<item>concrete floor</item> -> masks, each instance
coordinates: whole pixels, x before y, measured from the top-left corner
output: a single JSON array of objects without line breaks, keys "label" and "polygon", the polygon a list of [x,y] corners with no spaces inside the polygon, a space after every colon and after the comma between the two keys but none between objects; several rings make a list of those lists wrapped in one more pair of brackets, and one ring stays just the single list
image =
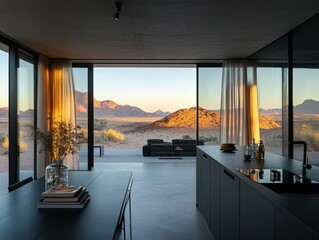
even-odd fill
[{"label": "concrete floor", "polygon": [[155,157],[143,157],[139,151],[126,149],[121,151],[109,150],[105,156],[96,160],[94,170],[117,171],[133,171],[134,179],[132,190],[132,219],[133,239],[142,240],[211,240],[212,238],[201,216],[196,207],[196,164],[195,157],[184,157],[181,159],[167,159],[163,160]]}]

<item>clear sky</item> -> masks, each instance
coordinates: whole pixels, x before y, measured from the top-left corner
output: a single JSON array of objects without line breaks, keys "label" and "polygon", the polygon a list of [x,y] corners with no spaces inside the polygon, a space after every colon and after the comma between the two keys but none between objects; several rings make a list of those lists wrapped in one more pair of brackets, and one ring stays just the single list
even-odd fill
[{"label": "clear sky", "polygon": [[257,76],[258,82],[257,81],[258,92],[259,108],[268,109],[278,108],[282,108],[282,69],[280,68],[274,68],[267,67],[263,68],[258,68],[257,72]]},{"label": "clear sky", "polygon": [[312,99],[318,101],[319,101],[319,69],[310,69],[301,68],[297,69],[294,69],[293,73],[294,79],[293,90],[294,88],[294,105],[302,103],[305,99]]},{"label": "clear sky", "polygon": [[[196,105],[196,68],[192,67],[188,68],[134,68],[110,67],[106,68],[98,67],[94,67],[94,90],[95,98],[99,100],[112,100],[121,105],[127,104],[139,107],[145,111],[152,112],[159,110],[172,112],[182,108],[188,108]],[[258,68],[258,77],[259,99],[260,107],[265,109],[276,108],[281,108],[281,90],[282,86],[281,81],[281,68]],[[202,68],[199,72],[199,76],[201,80],[200,89],[201,95],[200,102],[200,106],[209,109],[220,109],[220,94],[219,90],[221,86],[221,68],[209,69]],[[300,104],[306,99],[311,99],[319,101],[319,95],[318,91],[319,83],[319,69],[305,69],[299,68],[294,70],[294,105]],[[0,107],[8,107],[8,53],[4,51],[0,50]],[[82,71],[75,71],[76,85],[79,91],[86,92],[87,88],[85,85],[86,73]],[[30,103],[23,101],[29,105]]]},{"label": "clear sky", "polygon": [[188,68],[125,68],[109,68],[96,67],[94,70],[94,97],[98,100],[112,100],[121,105],[129,104],[129,105],[138,107],[147,112],[152,112],[159,110],[173,112],[182,108],[187,108],[196,106],[196,68],[192,67]]},{"label": "clear sky", "polygon": [[7,107],[8,107],[8,89],[9,91],[8,84],[8,53],[0,49],[0,108]]},{"label": "clear sky", "polygon": [[222,72],[222,68],[212,68],[203,67],[199,68],[199,106],[206,109],[213,110],[219,110],[220,108],[221,98],[221,94]]}]

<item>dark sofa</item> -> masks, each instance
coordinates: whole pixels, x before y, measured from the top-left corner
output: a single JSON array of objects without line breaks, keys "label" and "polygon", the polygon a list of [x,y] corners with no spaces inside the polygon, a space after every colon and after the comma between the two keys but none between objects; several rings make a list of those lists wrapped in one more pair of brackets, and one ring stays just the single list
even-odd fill
[{"label": "dark sofa", "polygon": [[[177,139],[173,139],[172,142],[165,142],[161,139],[148,139],[147,141],[147,145],[143,145],[143,156],[196,156],[196,140]],[[204,145],[204,142],[200,140],[198,145]]]}]

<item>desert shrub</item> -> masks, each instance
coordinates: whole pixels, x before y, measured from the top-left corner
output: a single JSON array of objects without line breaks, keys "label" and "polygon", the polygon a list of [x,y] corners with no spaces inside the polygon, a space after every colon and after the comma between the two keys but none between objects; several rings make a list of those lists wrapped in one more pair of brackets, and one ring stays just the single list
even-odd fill
[{"label": "desert shrub", "polygon": [[99,143],[103,144],[107,142],[107,137],[105,133],[103,132],[96,132],[95,130],[94,135],[94,141],[95,143]]},{"label": "desert shrub", "polygon": [[308,151],[319,151],[319,133],[315,133],[310,125],[302,124],[302,125],[296,128],[295,131],[295,139],[298,140],[303,140],[307,143]]},{"label": "desert shrub", "polygon": [[[3,149],[4,148],[6,150],[5,153],[7,153],[9,148],[9,137],[7,136],[3,138],[2,141],[1,145]],[[28,145],[24,140],[20,139],[19,140],[19,148],[20,152],[23,152],[27,150]]]},{"label": "desert shrub", "polygon": [[205,142],[205,143],[218,144],[219,142],[218,137],[210,136],[211,137],[201,136],[200,135],[199,140],[201,140]]},{"label": "desert shrub", "polygon": [[192,137],[188,135],[184,135],[183,134],[182,139],[187,140],[192,139]]},{"label": "desert shrub", "polygon": [[1,143],[2,141],[1,145],[3,148],[8,150],[9,146],[9,138],[10,137],[7,136],[3,137]]},{"label": "desert shrub", "polygon": [[95,119],[94,122],[94,130],[100,131],[104,130],[107,124],[107,121],[103,120],[99,120]]},{"label": "desert shrub", "polygon": [[114,129],[110,129],[99,132],[95,132],[94,137],[95,144],[96,143],[100,143],[104,144],[108,142],[109,141],[117,143],[121,143],[125,142],[125,136],[123,133],[119,132]]},{"label": "desert shrub", "polygon": [[114,129],[107,129],[109,130],[105,131],[106,136],[108,141],[116,142],[121,143],[125,142],[125,135],[123,133],[119,132]]}]

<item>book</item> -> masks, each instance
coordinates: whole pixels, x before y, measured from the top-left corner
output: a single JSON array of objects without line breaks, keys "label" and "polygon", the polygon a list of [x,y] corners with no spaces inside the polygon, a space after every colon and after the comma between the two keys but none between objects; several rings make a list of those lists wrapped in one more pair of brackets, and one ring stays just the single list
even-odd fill
[{"label": "book", "polygon": [[83,187],[81,186],[58,186],[51,188],[47,190],[40,195],[43,197],[74,197],[77,193],[81,191]]},{"label": "book", "polygon": [[84,188],[73,197],[43,197],[43,202],[74,202],[78,202],[82,200],[82,199],[88,195],[88,191],[87,193],[86,188]]},{"label": "book", "polygon": [[90,195],[88,194],[79,202],[43,202],[43,198],[39,201],[38,205],[38,209],[56,209],[58,208],[63,209],[70,208],[75,208],[80,209],[85,207],[89,201],[90,199]]}]

